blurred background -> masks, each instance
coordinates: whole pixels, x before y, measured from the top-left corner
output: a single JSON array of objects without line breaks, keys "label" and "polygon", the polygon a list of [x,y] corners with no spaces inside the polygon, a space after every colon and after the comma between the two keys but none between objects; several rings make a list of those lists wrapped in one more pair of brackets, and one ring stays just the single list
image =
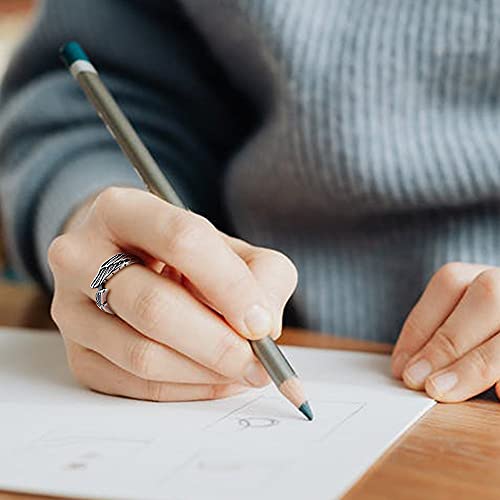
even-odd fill
[{"label": "blurred background", "polygon": [[[33,15],[34,3],[32,0],[0,0],[0,82],[6,69],[10,56],[16,45],[29,27],[30,22]],[[5,273],[4,262],[4,249],[0,234],[0,266]]]},{"label": "blurred background", "polygon": [[[34,285],[27,283],[21,283],[15,280],[12,273],[6,264],[4,243],[0,225],[0,316],[2,325],[12,325],[32,327],[48,327],[52,326],[48,317],[48,299]],[[0,0],[0,81],[6,68],[10,56],[16,45],[27,31],[33,18],[35,2],[34,0]]]},{"label": "blurred background", "polygon": [[5,69],[9,56],[13,48],[26,29],[29,24],[33,9],[34,0],[0,0],[0,76]]}]

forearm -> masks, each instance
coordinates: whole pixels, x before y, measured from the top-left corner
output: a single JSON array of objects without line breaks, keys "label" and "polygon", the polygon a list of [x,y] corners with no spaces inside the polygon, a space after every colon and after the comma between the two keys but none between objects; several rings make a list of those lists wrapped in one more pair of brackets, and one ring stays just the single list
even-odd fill
[{"label": "forearm", "polygon": [[[110,185],[143,186],[71,77],[57,64],[57,48],[70,33],[88,49],[96,63],[104,80],[175,187],[191,208],[211,216],[218,210],[220,169],[225,159],[241,138],[242,130],[226,100],[232,93],[226,81],[213,70],[213,63],[207,59],[208,53],[173,3],[151,2],[73,1],[71,10],[62,0],[47,1],[34,32],[18,53],[4,82],[0,112],[0,180],[2,207],[11,259],[18,270],[50,285],[50,276],[46,259],[46,252],[51,240],[59,233],[70,214],[90,196]],[[110,18],[116,27],[113,47],[106,42]],[[137,45],[129,36],[132,31],[141,32],[141,44]],[[176,63],[159,64],[164,60]]]}]

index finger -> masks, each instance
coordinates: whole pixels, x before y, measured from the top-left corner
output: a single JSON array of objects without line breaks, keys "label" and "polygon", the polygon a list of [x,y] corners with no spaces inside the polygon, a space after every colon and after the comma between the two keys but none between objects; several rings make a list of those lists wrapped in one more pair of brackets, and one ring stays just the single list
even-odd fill
[{"label": "index finger", "polygon": [[245,262],[236,254],[207,220],[195,214],[173,206],[151,194],[136,189],[110,188],[97,197],[93,209],[102,222],[101,229],[121,248],[138,249],[170,265],[186,276],[211,302],[237,332],[248,338],[254,339],[264,337],[272,332],[274,320],[272,309],[266,297]]}]

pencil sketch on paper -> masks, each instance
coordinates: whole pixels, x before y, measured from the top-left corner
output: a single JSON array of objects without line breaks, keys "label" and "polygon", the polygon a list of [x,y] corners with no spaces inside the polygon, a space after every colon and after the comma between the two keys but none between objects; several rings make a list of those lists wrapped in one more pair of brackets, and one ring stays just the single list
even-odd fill
[{"label": "pencil sketch on paper", "polygon": [[215,422],[206,427],[206,430],[220,434],[233,433],[261,433],[272,434],[273,443],[281,439],[284,444],[288,439],[291,431],[294,435],[296,440],[307,442],[322,441],[330,436],[352,417],[361,411],[365,407],[366,403],[362,401],[315,400],[314,404],[316,409],[317,417],[314,421],[308,422],[290,408],[289,403],[278,396],[264,394],[251,401],[245,403],[241,406],[222,416]]},{"label": "pencil sketch on paper", "polygon": [[[184,483],[194,476],[209,489],[218,489],[222,486],[225,491],[234,491],[234,498],[238,497],[236,492],[241,489],[241,484],[246,483],[248,489],[257,489],[277,476],[277,467],[287,463],[287,457],[267,456],[248,451],[242,448],[230,449],[232,450],[215,448],[211,449],[201,449],[191,457],[183,467],[177,471],[176,478],[180,483]],[[231,482],[227,481],[227,477],[231,477]]]},{"label": "pencil sketch on paper", "polygon": [[150,444],[152,440],[135,438],[128,436],[111,435],[103,433],[95,432],[73,434],[58,430],[50,432],[30,443],[25,451],[30,454],[38,454],[51,457],[51,460],[57,460],[59,468],[66,471],[84,471],[98,461],[131,456]]},{"label": "pencil sketch on paper", "polygon": [[422,395],[404,390],[389,377],[389,358],[374,355],[292,348],[294,362],[299,366],[316,418],[308,423],[272,386],[222,400],[190,403],[156,404],[102,397],[82,389],[71,381],[69,371],[61,368],[65,349],[59,337],[40,332],[15,335],[0,332],[0,444],[0,490],[21,490],[73,498],[127,498],[131,500],[164,499],[242,500],[286,498],[339,498],[402,432],[435,403]]},{"label": "pencil sketch on paper", "polygon": [[238,423],[242,430],[250,428],[263,428],[272,427],[279,424],[281,422],[277,419],[268,417],[254,417],[250,416],[248,417],[238,418]]}]

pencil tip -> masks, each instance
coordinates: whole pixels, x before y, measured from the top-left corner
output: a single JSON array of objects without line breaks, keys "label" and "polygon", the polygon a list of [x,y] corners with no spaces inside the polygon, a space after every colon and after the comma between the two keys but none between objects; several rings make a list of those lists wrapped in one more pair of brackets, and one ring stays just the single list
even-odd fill
[{"label": "pencil tip", "polygon": [[298,408],[301,413],[305,415],[306,418],[310,421],[314,420],[313,419],[313,413],[311,408],[308,402],[306,401]]}]

